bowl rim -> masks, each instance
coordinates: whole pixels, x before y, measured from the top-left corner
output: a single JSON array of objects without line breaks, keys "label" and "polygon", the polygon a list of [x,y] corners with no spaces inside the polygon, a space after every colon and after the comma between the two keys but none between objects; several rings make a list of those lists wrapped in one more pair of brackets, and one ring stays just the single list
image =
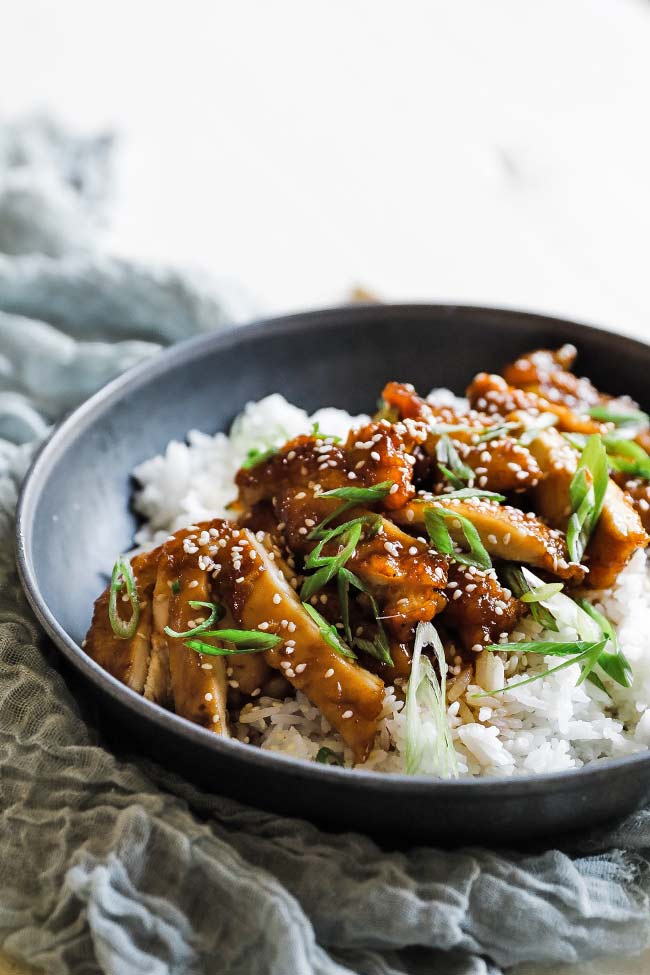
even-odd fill
[{"label": "bowl rim", "polygon": [[390,318],[401,314],[429,320],[468,315],[485,319],[488,326],[498,315],[500,326],[515,331],[522,320],[545,326],[571,327],[578,340],[581,335],[623,344],[632,352],[649,353],[650,345],[625,335],[566,319],[512,308],[424,302],[412,303],[343,305],[259,319],[243,325],[234,325],[193,337],[164,349],[161,353],[125,371],[61,419],[37,451],[23,481],[17,503],[15,537],[18,574],[28,601],[41,626],[67,659],[93,685],[143,720],[173,733],[202,748],[268,771],[282,768],[303,779],[319,778],[340,788],[365,788],[371,791],[400,793],[404,795],[437,794],[442,799],[453,791],[455,797],[515,795],[545,793],[552,789],[579,791],[587,781],[608,776],[614,772],[650,764],[650,749],[619,758],[598,760],[580,768],[541,773],[449,779],[329,766],[248,745],[235,739],[221,737],[144,698],[102,669],[63,628],[49,607],[38,585],[32,533],[34,514],[52,468],[62,450],[109,410],[126,393],[143,387],[167,372],[185,368],[205,351],[256,341],[256,337],[270,333],[289,336],[292,332]]}]

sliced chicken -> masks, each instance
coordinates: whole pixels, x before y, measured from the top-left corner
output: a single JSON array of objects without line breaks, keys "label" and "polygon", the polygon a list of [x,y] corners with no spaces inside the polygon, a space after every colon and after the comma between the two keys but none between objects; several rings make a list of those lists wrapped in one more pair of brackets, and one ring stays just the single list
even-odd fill
[{"label": "sliced chicken", "polygon": [[308,615],[299,598],[262,543],[250,532],[243,529],[238,537],[242,560],[223,559],[218,578],[218,589],[238,625],[245,629],[256,629],[280,635],[285,641],[265,654],[268,664],[281,671],[286,679],[312,701],[353,750],[357,761],[363,761],[372,746],[383,701],[383,682],[353,660],[341,655],[324,637],[315,621]]},{"label": "sliced chicken", "polygon": [[[145,553],[134,558],[131,563],[140,607],[140,613],[137,630],[132,638],[126,640],[118,638],[111,627],[109,616],[110,587],[105,590],[95,603],[92,623],[85,642],[86,652],[101,666],[119,680],[138,693],[143,693],[151,656],[152,602],[157,570],[158,556],[154,553]],[[118,594],[117,607],[118,614],[125,622],[130,619],[132,611],[131,602]],[[122,593],[127,594],[124,587]]]},{"label": "sliced chicken", "polygon": [[[565,579],[580,581],[584,575],[585,568],[569,561],[564,535],[561,531],[550,528],[532,514],[526,514],[519,509],[476,497],[465,499],[446,499],[444,495],[436,496],[429,495],[420,497],[395,514],[395,520],[425,531],[425,514],[428,509],[438,510],[445,509],[465,517],[475,526],[483,544],[490,555],[500,559],[531,565],[545,570]],[[465,539],[460,523],[447,519],[447,528],[455,542],[465,544]]]},{"label": "sliced chicken", "polygon": [[[585,554],[585,560],[589,570],[587,584],[594,588],[607,588],[613,585],[619,572],[625,567],[636,550],[647,546],[649,539],[631,501],[610,477],[601,514]],[[569,488],[578,465],[578,454],[554,428],[542,432],[530,446],[546,476],[536,489],[534,499],[536,509],[554,528],[565,530],[570,516]]]},{"label": "sliced chicken", "polygon": [[[176,713],[221,735],[228,735],[226,660],[222,657],[199,653],[185,646],[184,639],[169,636],[161,629],[156,628],[160,645],[162,666],[165,658],[168,662],[171,695]],[[210,615],[210,608],[192,608],[189,601],[213,602],[211,579],[198,555],[201,532],[209,533],[205,527],[201,531],[191,530],[179,531],[162,546],[159,563],[157,588],[158,594],[166,594],[167,612],[160,614],[160,624],[167,617],[166,625],[179,634],[192,629]],[[216,645],[214,639],[200,635],[198,638],[207,644]]]},{"label": "sliced chicken", "polygon": [[612,478],[631,500],[633,505],[639,516],[645,530],[650,533],[650,482],[644,479],[632,477],[628,474],[620,472],[612,475]]}]

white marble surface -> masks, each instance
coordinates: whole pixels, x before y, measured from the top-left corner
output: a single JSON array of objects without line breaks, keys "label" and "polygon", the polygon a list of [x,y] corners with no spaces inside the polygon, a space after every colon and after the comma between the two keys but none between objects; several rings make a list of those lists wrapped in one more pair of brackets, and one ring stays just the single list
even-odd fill
[{"label": "white marble surface", "polygon": [[[579,318],[650,339],[650,295],[647,254],[650,225],[650,131],[647,106],[650,78],[650,4],[645,0],[453,0],[337,0],[139,1],[3,0],[1,17],[0,116],[44,107],[78,127],[116,126],[123,136],[115,214],[109,244],[117,251],[201,265],[244,282],[271,312],[339,302],[357,282],[389,300],[432,299],[519,306]],[[580,970],[580,975],[640,975],[650,970],[650,955],[636,962],[610,961]]]}]

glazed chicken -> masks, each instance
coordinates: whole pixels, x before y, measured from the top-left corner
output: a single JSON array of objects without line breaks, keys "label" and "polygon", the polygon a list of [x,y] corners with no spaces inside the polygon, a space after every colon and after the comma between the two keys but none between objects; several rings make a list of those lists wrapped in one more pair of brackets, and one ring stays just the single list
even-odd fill
[{"label": "glazed chicken", "polygon": [[[160,547],[134,556],[97,600],[85,646],[89,656],[134,691],[219,735],[227,736],[242,707],[262,694],[274,699],[303,693],[350,749],[356,763],[365,761],[375,742],[387,687],[403,697],[409,681],[413,643],[419,624],[436,622],[447,659],[466,682],[484,649],[507,639],[531,608],[507,584],[512,569],[527,566],[569,591],[610,587],[635,552],[647,546],[650,519],[650,468],[648,423],[631,400],[607,396],[572,372],[577,350],[568,345],[556,350],[537,350],[517,358],[498,375],[479,373],[468,386],[466,403],[443,404],[423,398],[408,383],[387,383],[378,415],[340,440],[314,430],[247,462],[237,473],[231,520],[218,518],[174,532]],[[637,416],[627,466],[612,459],[621,429],[616,413]],[[600,480],[587,461],[586,443],[597,444],[604,467]]]}]

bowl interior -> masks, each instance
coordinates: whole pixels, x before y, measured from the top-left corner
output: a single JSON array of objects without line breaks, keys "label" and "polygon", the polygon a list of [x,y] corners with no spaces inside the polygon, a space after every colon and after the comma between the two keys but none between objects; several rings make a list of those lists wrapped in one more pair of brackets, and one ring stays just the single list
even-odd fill
[{"label": "bowl interior", "polygon": [[353,412],[372,412],[386,380],[410,381],[423,393],[441,384],[461,393],[476,371],[494,371],[521,352],[536,346],[572,341],[579,347],[579,370],[612,393],[629,392],[643,403],[650,350],[635,342],[573,324],[519,313],[443,306],[375,306],[315,312],[209,336],[174,349],[100,393],[58,431],[39,463],[30,484],[29,518],[21,526],[22,542],[43,602],[67,634],[79,644],[88,627],[95,598],[104,587],[117,553],[130,549],[137,520],[130,508],[131,472],[138,463],[163,451],[171,439],[183,439],[189,429],[224,431],[246,403],[276,391],[310,411],[333,404]]}]

